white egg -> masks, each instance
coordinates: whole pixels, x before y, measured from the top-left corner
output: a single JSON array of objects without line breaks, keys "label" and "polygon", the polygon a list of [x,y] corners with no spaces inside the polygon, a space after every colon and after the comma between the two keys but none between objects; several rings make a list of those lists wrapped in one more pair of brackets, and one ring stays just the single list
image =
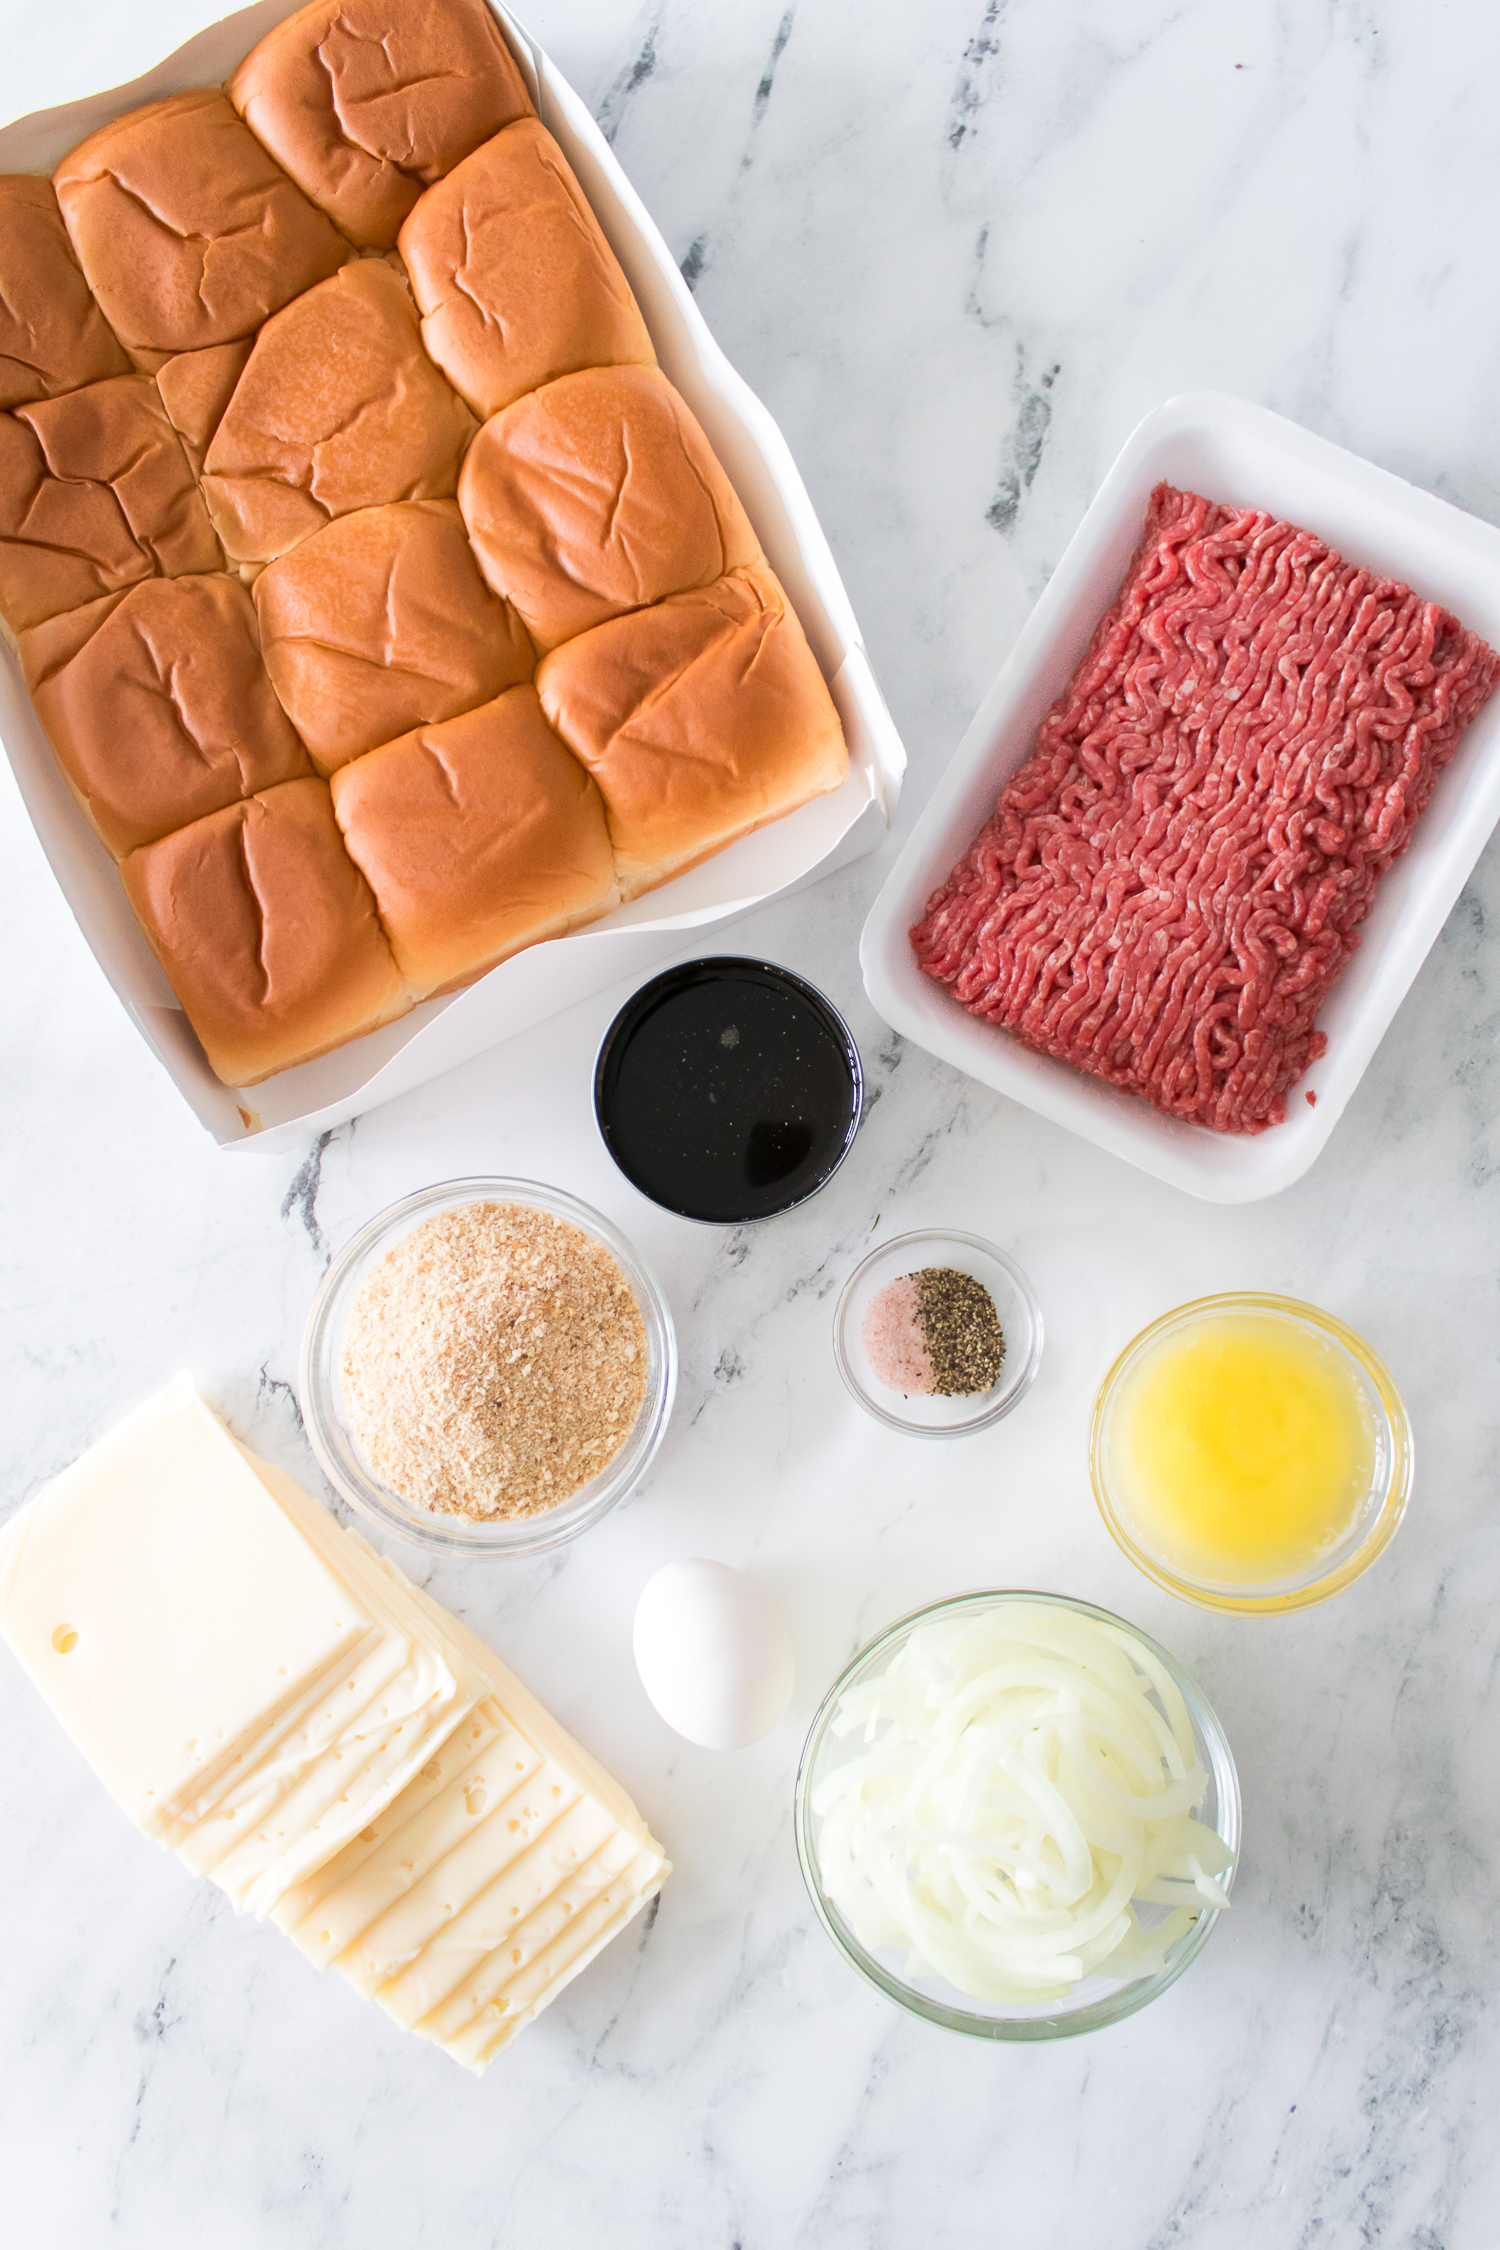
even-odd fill
[{"label": "white egg", "polygon": [[635,1659],[646,1694],[667,1724],[689,1741],[708,1748],[741,1747],[762,1739],[784,1714],[790,1701],[796,1671],[792,1644],[784,1622],[764,1590],[746,1575],[717,1561],[689,1557],[664,1566],[647,1584],[636,1607],[633,1638]]}]

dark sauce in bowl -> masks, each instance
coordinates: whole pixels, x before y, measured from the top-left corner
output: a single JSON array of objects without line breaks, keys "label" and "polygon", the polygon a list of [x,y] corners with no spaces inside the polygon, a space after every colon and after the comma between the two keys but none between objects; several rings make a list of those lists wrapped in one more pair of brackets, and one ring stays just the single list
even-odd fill
[{"label": "dark sauce in bowl", "polygon": [[601,1047],[595,1074],[595,1109],[601,1133],[614,1161],[640,1191],[663,1207],[695,1220],[727,1224],[768,1217],[794,1207],[821,1188],[843,1160],[858,1128],[862,1101],[862,1071],[857,1046],[838,1012],[811,985],[782,968],[736,957],[713,957],[671,969],[642,987],[617,1016]]}]

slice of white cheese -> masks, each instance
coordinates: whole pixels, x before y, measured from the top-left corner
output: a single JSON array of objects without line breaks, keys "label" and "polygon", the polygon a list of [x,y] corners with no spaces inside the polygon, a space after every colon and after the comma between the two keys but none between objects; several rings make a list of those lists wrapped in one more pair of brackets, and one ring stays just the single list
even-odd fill
[{"label": "slice of white cheese", "polygon": [[[480,2073],[523,2027],[655,1896],[671,1868],[628,1795],[574,1740],[464,1622],[444,1613],[447,1629],[488,1685],[494,1702],[559,1777],[566,1777],[574,1830],[557,1829],[550,1872],[539,1858],[507,1864],[502,1851],[497,1879],[465,1907],[457,1878],[441,1883],[442,1861],[422,1889],[428,1898],[439,1892],[448,1912],[404,1967],[399,1957],[418,1934],[411,1924],[376,1923],[336,1963],[366,1996],[375,1998],[408,2027],[434,2039],[467,2067]],[[584,1825],[605,1840],[587,1860],[576,1848]],[[420,1601],[434,1607],[422,1589],[414,1589]],[[553,1916],[556,1930],[542,1942]],[[383,1970],[400,1971],[382,1983]]]},{"label": "slice of white cheese", "polygon": [[385,1651],[382,1678],[394,1670],[400,1661],[399,1651],[389,1652],[386,1633],[376,1625],[328,1671],[312,1681],[292,1706],[243,1740],[243,1744],[200,1790],[185,1792],[175,1800],[174,1816],[162,1839],[174,1847],[243,1789],[249,1776],[266,1772],[275,1763],[288,1768],[306,1751],[299,1749],[325,1721],[323,1715],[331,1704],[341,1703],[341,1721],[354,1706],[345,1699],[354,1692],[349,1683],[366,1676],[366,1662]]},{"label": "slice of white cheese", "polygon": [[[448,1634],[482,1681],[487,1692],[541,1754],[568,1768],[628,1832],[634,1833],[642,1843],[651,1843],[648,1829],[629,1794],[569,1734],[478,1635],[459,1618],[439,1608],[423,1588],[411,1588],[419,1602],[442,1619]],[[387,1557],[379,1558],[387,1573],[397,1570]]]},{"label": "slice of white cheese", "polygon": [[411,1644],[402,1637],[384,1633],[372,1636],[370,1648],[340,1673],[333,1687],[295,1730],[280,1739],[264,1758],[236,1772],[221,1794],[190,1821],[181,1822],[170,1839],[184,1862],[195,1874],[209,1875],[254,1827],[285,1811],[287,1802],[310,1776],[326,1768],[355,1771],[344,1762],[355,1749],[357,1737],[381,1726],[381,1713],[412,1660]]},{"label": "slice of white cheese", "polygon": [[475,1635],[277,1469],[240,1447],[181,1376],[43,1492],[0,1535],[0,1627],[69,1731],[131,1817],[249,1911],[271,1914],[320,1967],[330,1962],[399,2020],[479,2072],[657,1890],[669,1867],[632,1802]]},{"label": "slice of white cheese", "polygon": [[345,1581],[316,1554],[235,1449],[185,1376],[176,1378],[45,1488],[0,1532],[0,1631],[116,1802],[149,1834],[164,1832],[176,1801],[200,1794],[216,1772],[370,1631],[373,1620]]},{"label": "slice of white cheese", "polygon": [[[333,1960],[412,1894],[421,1891],[441,1863],[446,1874],[460,1852],[469,1852],[494,1815],[511,1802],[507,1792],[519,1789],[541,1764],[536,1752],[500,1716],[500,1726],[485,1728],[487,1740],[434,1798],[412,1806],[410,1818],[371,1845],[338,1886],[308,1903],[300,1924],[280,1923],[320,1968]],[[391,1936],[386,1942],[399,1950],[415,1951],[408,1938]],[[405,1805],[414,1793],[409,1790],[393,1810]],[[462,1878],[449,1874],[449,1888]],[[481,1715],[493,1707],[480,1705]]]},{"label": "slice of white cheese", "polygon": [[442,2004],[414,2027],[420,2036],[431,2038],[456,2060],[480,2074],[521,2029],[657,1894],[666,1868],[659,1852],[643,1851],[626,1858],[623,1833],[585,1865],[513,1937],[510,1945],[496,1948],[464,1978]]},{"label": "slice of white cheese", "polygon": [[318,1879],[296,1898],[300,1918],[276,1917],[320,1968],[330,1960],[364,1994],[477,2069],[657,1891],[667,1866],[634,1812],[627,1828],[601,1802],[575,1761],[543,1760],[491,1699],[474,1718],[498,1717],[499,1726],[468,1763],[422,1779],[339,1858],[336,1884]]},{"label": "slice of white cheese", "polygon": [[[274,1909],[270,1919],[323,1966],[332,1937],[320,1934],[329,1918],[315,1912],[327,1901],[345,1931],[331,1950],[337,1952],[378,1913],[410,1887],[424,1847],[418,1840],[428,1807],[447,1792],[448,1784],[480,1762],[489,1745],[509,1732],[508,1723],[496,1705],[481,1703],[428,1761],[400,1797],[309,1878],[286,1893]],[[354,1906],[342,1897],[347,1888],[357,1899],[367,1869],[370,1907]],[[399,1845],[386,1860],[397,1873],[384,1876],[374,1863],[400,1837]],[[348,1919],[351,1912],[363,1912],[364,1919],[355,1924]]]},{"label": "slice of white cheese", "polygon": [[481,1745],[468,1764],[430,1773],[339,1858],[336,1885],[319,1880],[297,1896],[299,1918],[277,1917],[320,1967],[330,1959],[358,1990],[478,2073],[658,1891],[669,1867],[632,1803],[462,1622],[439,1612],[451,1637],[495,1691],[475,1716],[492,1716],[504,1731]]},{"label": "slice of white cheese", "polygon": [[471,1713],[484,1691],[471,1663],[446,1630],[452,1622],[441,1609],[421,1598],[402,1572],[387,1568],[358,1536],[346,1531],[285,1472],[240,1446],[238,1451],[304,1537],[392,1633],[408,1635],[410,1654],[405,1670],[258,1826],[213,1866],[213,1877],[243,1909],[264,1916],[347,1845],[405,1789]]},{"label": "slice of white cheese", "polygon": [[[449,1852],[437,1859],[402,1900],[364,1928],[338,1965],[370,1997],[385,1997],[381,1987],[413,1970],[424,1980],[437,1976],[436,1957],[448,1947],[454,1930],[486,1900],[505,1892],[505,1901],[497,1908],[502,1932],[508,1933],[511,1921],[547,1894],[543,1877],[554,1864],[551,1848],[564,1850],[564,1865],[578,1854],[577,1836],[587,1832],[593,1849],[615,1830],[609,1816],[563,1770],[543,1761]],[[438,1996],[437,1987],[409,2016],[412,2023]]]},{"label": "slice of white cheese", "polygon": [[465,1715],[466,1705],[455,1706],[452,1678],[427,1649],[416,1648],[389,1696],[381,1696],[365,1742],[353,1738],[318,1762],[286,1800],[213,1870],[213,1879],[246,1911],[266,1916],[290,1887],[300,1884],[391,1802]]},{"label": "slice of white cheese", "polygon": [[460,1895],[445,1901],[452,1913],[439,1919],[404,1966],[395,1947],[382,1959],[376,1951],[383,1934],[380,1924],[361,1939],[356,1950],[388,1978],[374,1996],[406,2028],[412,2028],[500,1945],[510,1946],[522,1922],[547,1907],[586,1861],[617,1839],[626,1846],[626,1857],[634,1857],[634,1847],[595,1799],[582,1795],[510,1860],[466,1903]]}]

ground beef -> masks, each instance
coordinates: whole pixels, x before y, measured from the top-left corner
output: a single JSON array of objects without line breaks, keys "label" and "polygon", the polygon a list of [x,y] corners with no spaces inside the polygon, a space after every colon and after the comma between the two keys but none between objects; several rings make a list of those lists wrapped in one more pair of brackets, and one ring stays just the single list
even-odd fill
[{"label": "ground beef", "polygon": [[1034,1047],[1147,1099],[1163,1112],[1225,1132],[1256,1133],[1284,1119],[1286,1090],[1326,1046],[1315,1015],[1355,946],[1379,879],[1405,845],[1461,735],[1500,679],[1500,659],[1481,639],[1400,583],[1352,566],[1315,536],[1261,512],[1222,506],[1163,484],[1152,493],[1143,538],[1119,595],[985,827],[910,933],[919,964],[971,1010]]}]

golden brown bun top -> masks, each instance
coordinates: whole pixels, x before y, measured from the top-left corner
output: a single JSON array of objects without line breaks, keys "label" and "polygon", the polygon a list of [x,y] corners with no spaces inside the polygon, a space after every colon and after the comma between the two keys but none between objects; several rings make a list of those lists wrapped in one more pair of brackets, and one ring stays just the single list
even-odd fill
[{"label": "golden brown bun top", "polygon": [[227,550],[235,561],[268,561],[340,514],[397,500],[449,496],[455,492],[460,457],[473,431],[473,418],[422,350],[411,294],[394,268],[382,259],[358,260],[290,304],[264,326],[207,451],[204,474],[205,495]]},{"label": "golden brown bun top", "polygon": [[316,0],[268,32],[238,67],[227,87],[232,104],[312,201],[332,215],[349,239],[363,246],[389,247],[420,192],[500,128],[533,111],[528,92],[495,20],[482,0],[425,0],[394,9],[388,0]]},{"label": "golden brown bun top", "polygon": [[415,727],[450,718],[531,677],[536,657],[524,628],[509,606],[490,592],[479,575],[455,501],[436,500],[371,508],[342,517],[274,561],[256,580],[254,593],[268,669],[279,694],[323,773]]},{"label": "golden brown bun top", "polygon": [[602,367],[561,378],[517,401],[486,423],[467,454],[458,498],[486,579],[520,611],[539,647],[549,648],[610,617],[716,580],[760,556],[755,535],[699,424],[659,368]]},{"label": "golden brown bun top", "polygon": [[263,788],[310,773],[309,762],[265,675],[251,600],[237,580],[221,574],[147,580],[22,634],[19,651],[34,701],[61,763],[106,845],[119,855]]},{"label": "golden brown bun top", "polygon": [[150,377],[126,375],[0,415],[0,610],[17,631],[144,578],[220,570],[225,562],[182,446]]},{"label": "golden brown bun top", "polygon": [[425,346],[482,420],[557,376],[604,364],[655,364],[655,352],[628,283],[557,143],[538,122],[526,119],[495,135],[422,196],[400,231],[399,244],[421,315]]},{"label": "golden brown bun top", "polygon": [[811,710],[821,724],[832,709],[821,674],[779,582],[767,565],[738,570],[718,583],[617,618],[551,653],[539,668],[538,683],[549,720],[591,768],[625,741],[653,742],[690,755],[700,726],[705,755],[733,757],[736,743],[784,733],[790,740],[801,733],[800,719]]},{"label": "golden brown bun top", "polygon": [[131,363],[100,312],[74,256],[50,181],[33,175],[0,175],[0,409],[51,396],[130,371]]},{"label": "golden brown bun top", "polygon": [[175,95],[113,120],[80,143],[58,166],[53,179],[68,231],[84,273],[118,338],[141,364],[154,368],[160,357],[245,337],[281,305],[336,270],[350,255],[349,245],[263,149],[218,88]]},{"label": "golden brown bun top", "polygon": [[336,812],[350,852],[370,882],[399,964],[414,989],[427,992],[470,980],[512,952],[607,911],[616,901],[614,862],[601,802],[594,782],[549,729],[529,683],[443,724],[421,728],[341,768],[331,783]]},{"label": "golden brown bun top", "polygon": [[288,782],[191,824],[132,854],[120,867],[127,895],[218,1076],[230,1085],[246,1085],[321,1053],[402,1013],[409,1000],[366,884],[343,847],[324,781],[312,779]]},{"label": "golden brown bun top", "polygon": [[537,686],[548,721],[599,782],[627,896],[704,859],[726,843],[841,783],[847,771],[847,753],[836,711],[796,616],[771,570],[758,566],[732,574],[716,584],[614,619],[550,653],[538,668]]},{"label": "golden brown bun top", "polygon": [[196,473],[201,474],[205,453],[252,350],[251,338],[168,359],[156,372],[157,387],[170,420],[182,439]]}]

